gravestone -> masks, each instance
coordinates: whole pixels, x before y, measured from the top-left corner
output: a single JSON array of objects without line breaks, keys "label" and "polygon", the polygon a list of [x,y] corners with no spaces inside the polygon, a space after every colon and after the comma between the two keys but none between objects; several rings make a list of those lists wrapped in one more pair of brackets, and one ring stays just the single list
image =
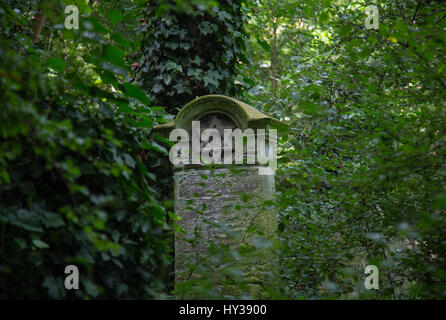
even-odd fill
[{"label": "gravestone", "polygon": [[[262,252],[258,256],[263,258],[240,261],[239,269],[249,288],[249,296],[253,298],[263,298],[261,287],[266,279],[265,274],[273,272],[274,267],[271,244],[276,235],[277,223],[275,212],[264,205],[265,201],[272,200],[274,192],[274,172],[268,169],[265,163],[246,159],[252,150],[247,145],[247,140],[241,152],[242,163],[235,163],[236,139],[225,137],[225,130],[230,131],[237,129],[244,133],[255,132],[252,136],[247,135],[245,139],[257,138],[260,128],[269,133],[269,129],[275,129],[280,134],[288,129],[285,124],[262,113],[250,106],[233,98],[219,95],[210,95],[197,98],[184,106],[172,122],[155,127],[156,131],[176,141],[177,136],[171,137],[175,129],[182,129],[190,139],[187,143],[189,153],[173,152],[171,156],[182,156],[182,162],[174,164],[174,198],[176,215],[181,218],[177,223],[185,232],[175,232],[175,275],[176,287],[183,282],[194,278],[194,268],[203,263],[209,263],[208,276],[214,277],[216,285],[221,292],[230,296],[236,296],[235,288],[220,283],[218,279],[221,265],[212,266],[212,262],[204,262],[210,255],[210,248],[221,246],[231,249],[236,249],[248,244]],[[201,151],[213,139],[200,139],[204,131],[210,128],[216,130],[213,138],[215,145],[208,155],[215,156],[213,163],[206,163],[199,157],[192,155],[194,141]],[[265,134],[267,152],[275,151],[271,143],[271,135]],[[222,153],[217,153],[219,146]],[[233,159],[231,164],[228,157]]]}]

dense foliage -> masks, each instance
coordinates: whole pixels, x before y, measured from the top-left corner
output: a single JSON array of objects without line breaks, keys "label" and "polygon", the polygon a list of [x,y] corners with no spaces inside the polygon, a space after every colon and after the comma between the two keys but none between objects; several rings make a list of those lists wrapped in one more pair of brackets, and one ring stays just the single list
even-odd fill
[{"label": "dense foliage", "polygon": [[[153,164],[166,151],[156,140],[164,140],[155,136],[148,138],[153,122],[163,121],[162,109],[148,107],[149,100],[140,88],[127,82],[127,68],[123,58],[125,50],[132,50],[123,36],[111,30],[92,15],[84,20],[90,31],[80,32],[53,28],[50,37],[42,40],[35,48],[26,34],[14,34],[15,29],[28,27],[28,21],[20,5],[14,10],[2,1],[2,47],[0,51],[0,66],[2,73],[0,88],[2,103],[0,157],[1,171],[0,204],[0,298],[65,297],[69,291],[64,288],[65,266],[72,264],[79,266],[83,284],[79,290],[71,291],[70,296],[84,298],[152,298],[164,288],[159,276],[160,271],[169,261],[169,244],[163,235],[170,228],[167,224],[168,209],[159,202],[154,182],[162,183],[143,163],[149,161]],[[52,8],[46,7],[47,15]]]},{"label": "dense foliage", "polygon": [[212,93],[236,96],[239,92],[241,86],[236,83],[235,74],[240,60],[246,60],[242,52],[245,39],[242,27],[247,19],[240,0],[226,0],[224,1],[194,1],[190,3],[183,1],[150,1],[144,11],[143,26],[144,38],[142,42],[142,52],[136,66],[137,80],[152,98],[152,102],[166,107],[169,112],[176,113],[179,108],[196,97]]},{"label": "dense foliage", "polygon": [[[173,294],[166,274],[172,265],[172,231],[176,217],[172,212],[170,170],[165,139],[151,132],[154,125],[168,121],[182,105],[200,94],[219,93],[233,96],[290,123],[290,133],[281,140],[279,167],[276,177],[277,197],[273,205],[279,217],[280,276],[266,291],[270,298],[309,299],[321,298],[438,299],[446,297],[446,113],[446,15],[446,2],[430,0],[384,1],[281,0],[161,1],[130,0],[106,1],[8,0],[0,2],[0,298],[155,298]],[[209,256],[195,266],[203,276],[180,285],[177,295],[190,293],[209,298],[245,298],[246,283],[237,262],[250,257],[252,249],[261,249],[270,243],[256,243],[236,250],[220,249],[212,245]],[[66,291],[63,286],[65,265],[79,265],[82,277],[80,290]],[[364,266],[376,264],[380,271],[380,290],[364,290]],[[75,3],[81,14],[79,31],[64,29],[64,7]],[[379,29],[365,28],[365,7],[374,3],[379,9]],[[220,283],[238,289],[222,295],[205,266],[211,266],[221,275]]]},{"label": "dense foliage", "polygon": [[[284,144],[282,164],[278,182],[278,203],[283,243],[283,289],[287,297],[299,298],[332,297],[358,298],[363,297],[398,299],[411,298],[438,298],[446,296],[446,237],[445,130],[446,126],[445,107],[446,86],[444,75],[446,68],[445,3],[441,1],[298,1],[258,1],[250,24],[252,65],[245,69],[252,79],[259,79],[246,96],[255,105],[290,121],[292,127],[290,137]],[[369,264],[378,265],[380,272],[380,290],[364,290],[364,267]],[[365,28],[365,7],[371,4],[379,6],[379,30]]]}]

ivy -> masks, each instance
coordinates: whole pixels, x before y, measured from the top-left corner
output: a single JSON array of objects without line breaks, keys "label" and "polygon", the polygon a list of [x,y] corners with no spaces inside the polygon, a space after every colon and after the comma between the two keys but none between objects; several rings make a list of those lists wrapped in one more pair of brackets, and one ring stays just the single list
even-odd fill
[{"label": "ivy", "polygon": [[225,0],[216,2],[194,1],[190,7],[184,7],[173,1],[151,1],[143,11],[144,21],[150,29],[142,30],[144,36],[141,48],[141,55],[138,61],[140,66],[135,71],[135,78],[150,94],[150,98],[155,105],[164,105],[167,111],[174,114],[186,103],[198,96],[214,93],[236,96],[242,87],[234,82],[240,60],[244,59],[241,45],[246,37],[242,27],[247,20],[246,9],[242,5],[241,1]]}]

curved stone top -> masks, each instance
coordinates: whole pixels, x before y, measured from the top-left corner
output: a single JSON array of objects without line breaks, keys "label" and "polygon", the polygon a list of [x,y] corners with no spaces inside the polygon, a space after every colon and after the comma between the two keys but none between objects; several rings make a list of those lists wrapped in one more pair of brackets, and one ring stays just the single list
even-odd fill
[{"label": "curved stone top", "polygon": [[188,130],[190,129],[192,121],[198,120],[204,115],[216,113],[222,113],[229,117],[243,130],[247,128],[273,128],[277,129],[279,134],[286,132],[288,128],[288,124],[264,114],[251,106],[233,98],[222,95],[207,95],[196,98],[184,106],[179,112],[174,120],[168,123],[160,125],[154,127],[155,131],[166,132],[166,133],[175,128],[182,128]]}]

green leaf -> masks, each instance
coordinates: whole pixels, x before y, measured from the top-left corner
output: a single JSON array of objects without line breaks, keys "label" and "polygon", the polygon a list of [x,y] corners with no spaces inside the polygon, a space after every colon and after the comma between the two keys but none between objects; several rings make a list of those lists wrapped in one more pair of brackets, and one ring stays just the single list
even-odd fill
[{"label": "green leaf", "polygon": [[257,43],[264,49],[269,52],[271,49],[271,48],[267,41],[262,40],[258,38],[257,39]]},{"label": "green leaf", "polygon": [[225,19],[229,20],[233,17],[230,14],[225,11],[220,11],[219,10],[218,15],[221,20],[225,20]]},{"label": "green leaf", "polygon": [[101,70],[100,73],[101,78],[105,84],[111,84],[115,87],[117,88],[118,86],[118,82],[114,73],[107,70]]},{"label": "green leaf", "polygon": [[46,243],[38,239],[34,239],[33,241],[32,239],[32,242],[36,247],[41,249],[45,249],[49,248],[49,245]]},{"label": "green leaf", "polygon": [[135,121],[131,119],[129,119],[129,121],[133,127],[138,128],[151,128],[153,123],[151,119],[152,118],[146,117],[142,117],[144,118],[139,121]]},{"label": "green leaf", "polygon": [[124,93],[126,96],[135,98],[139,100],[142,103],[146,105],[150,105],[150,101],[146,94],[137,86],[133,84],[124,84],[124,89],[125,87]]},{"label": "green leaf", "polygon": [[44,279],[42,286],[47,288],[49,296],[53,298],[54,299],[60,299],[65,296],[66,292],[66,290],[63,286],[63,279],[59,278],[55,278],[55,277],[51,275],[47,275]]},{"label": "green leaf", "polygon": [[151,149],[154,150],[163,154],[167,154],[169,153],[167,149],[161,145],[154,141],[153,141],[149,143],[145,142],[141,146],[147,149]]},{"label": "green leaf", "polygon": [[84,285],[86,292],[93,297],[93,298],[98,296],[99,294],[99,287],[91,282],[92,281],[86,281]]},{"label": "green leaf", "polygon": [[195,55],[194,59],[192,59],[189,61],[193,64],[196,64],[194,65],[200,66],[201,62],[201,60],[199,56],[197,55]]},{"label": "green leaf", "polygon": [[115,41],[120,45],[126,48],[126,49],[130,48],[131,44],[132,43],[124,38],[124,37],[117,33],[114,33],[111,38]]},{"label": "green leaf", "polygon": [[46,66],[51,68],[61,73],[62,72],[63,72],[66,66],[66,62],[58,58],[52,57],[50,58],[48,58],[46,62]]},{"label": "green leaf", "polygon": [[60,214],[49,212],[45,212],[44,214],[45,218],[43,221],[43,222],[46,227],[55,228],[61,227],[65,225],[65,223]]},{"label": "green leaf", "polygon": [[107,18],[114,24],[118,23],[118,22],[122,21],[122,17],[120,11],[117,9],[110,9],[106,14]]},{"label": "green leaf", "polygon": [[435,201],[434,204],[435,208],[439,209],[443,209],[446,208],[446,193],[442,193],[444,194],[440,194],[435,197]]},{"label": "green leaf", "polygon": [[126,165],[132,168],[134,168],[136,164],[136,162],[134,160],[129,154],[126,153],[122,156],[124,156],[124,158]]},{"label": "green leaf", "polygon": [[103,59],[111,63],[116,66],[122,67],[125,66],[124,59],[124,51],[116,47],[109,45],[104,45],[103,49],[102,54]]}]

